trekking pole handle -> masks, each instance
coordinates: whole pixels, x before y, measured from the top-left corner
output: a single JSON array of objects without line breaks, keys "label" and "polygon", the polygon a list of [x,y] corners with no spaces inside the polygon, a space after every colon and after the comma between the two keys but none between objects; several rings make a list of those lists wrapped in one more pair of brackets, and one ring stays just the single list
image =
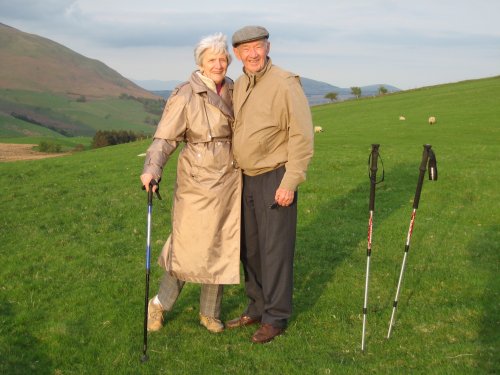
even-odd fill
[{"label": "trekking pole handle", "polygon": [[429,147],[429,155],[428,168],[429,180],[434,181],[438,180],[437,162],[436,157],[433,151]]},{"label": "trekking pole handle", "polygon": [[420,172],[419,175],[416,191],[413,204],[413,208],[416,209],[418,208],[421,193],[425,174],[427,167],[427,165],[432,146],[430,144],[426,144],[422,146],[424,147],[424,148],[422,156],[422,160],[419,169]]},{"label": "trekking pole handle", "polygon": [[369,209],[370,211],[374,211],[375,196],[376,176],[378,168],[377,165],[377,160],[379,156],[379,152],[378,151],[380,144],[372,144],[372,150],[370,156],[370,183],[371,181],[370,188],[370,192]]},{"label": "trekking pole handle", "polygon": [[155,194],[156,194],[158,199],[160,200],[162,199],[159,192],[159,183],[156,179],[152,179],[149,183],[149,189],[148,200],[151,201],[152,201],[153,188],[156,186]]},{"label": "trekking pole handle", "polygon": [[[152,205],[152,201],[153,189],[156,185],[156,189],[155,194],[156,194],[158,199],[161,200],[162,200],[161,196],[159,192],[159,183],[157,180],[153,179],[151,179],[149,183],[148,200],[148,204]],[[146,190],[146,188],[143,184],[142,189],[142,190]]]}]

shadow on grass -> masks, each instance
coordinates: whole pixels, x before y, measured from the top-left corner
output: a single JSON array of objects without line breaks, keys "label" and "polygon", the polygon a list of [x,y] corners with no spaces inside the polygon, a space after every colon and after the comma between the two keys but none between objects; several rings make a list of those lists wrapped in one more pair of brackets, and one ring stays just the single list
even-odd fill
[{"label": "shadow on grass", "polygon": [[[299,228],[298,235],[298,245],[295,262],[295,293],[294,300],[295,310],[298,315],[313,308],[334,275],[338,266],[346,259],[352,256],[355,251],[359,251],[360,243],[366,249],[369,213],[369,202],[370,182],[367,177],[365,182],[361,183],[346,194],[337,197],[331,195],[317,208],[317,213],[313,220],[308,224]],[[411,209],[411,203],[407,203],[409,197],[413,197],[418,175],[414,165],[398,165],[389,170],[383,183],[377,185],[376,192],[373,230],[375,238],[377,228],[398,209],[405,204]],[[365,271],[365,264],[363,267],[352,271],[358,274],[364,285]],[[362,314],[362,298],[359,302],[359,314]],[[401,238],[403,243],[405,233],[401,233]],[[337,301],[332,301],[332,306],[336,305]],[[366,251],[361,254],[366,258]]]},{"label": "shadow on grass", "polygon": [[29,333],[29,322],[23,325],[16,321],[15,314],[10,303],[2,297],[0,297],[0,317],[1,321],[0,332],[0,374],[29,374],[36,373],[38,374],[49,373],[48,369],[52,368],[52,364],[49,358],[43,352],[42,347],[42,343]]},{"label": "shadow on grass", "polygon": [[478,354],[477,361],[478,366],[487,373],[500,373],[500,360],[498,355],[500,348],[500,280],[499,276],[500,254],[500,226],[496,225],[482,230],[480,234],[473,238],[468,247],[473,267],[478,269],[479,273],[488,270],[488,283],[482,297],[482,306],[477,309],[483,312],[479,334],[479,341],[481,344],[481,349]]},{"label": "shadow on grass", "polygon": [[[306,311],[312,310],[341,263],[359,249],[359,243],[364,241],[364,250],[366,248],[369,213],[368,207],[370,184],[368,179],[343,195],[335,195],[331,185],[332,175],[324,174],[301,188],[299,194],[299,217],[294,265],[294,312],[292,320]],[[374,227],[378,226],[403,204],[407,202],[409,196],[413,197],[419,170],[415,171],[415,165],[398,165],[390,170],[390,174],[382,184],[377,185],[374,219]],[[223,305],[223,314],[236,314],[225,318],[233,318],[245,308],[247,302],[242,284],[237,287],[232,286],[225,289]],[[360,279],[365,277],[365,268],[358,269]],[[359,314],[362,312],[362,300],[360,300]],[[401,233],[402,242],[406,233]],[[337,303],[332,300],[332,307]],[[366,256],[366,249],[362,254]]]},{"label": "shadow on grass", "polygon": [[[316,175],[299,190],[299,221],[297,231],[294,277],[294,312],[289,324],[308,321],[310,314],[315,315],[315,306],[325,293],[341,264],[349,258],[356,257],[356,268],[351,271],[356,273],[360,285],[364,285],[368,219],[370,214],[368,208],[370,184],[368,177],[364,178],[357,185],[352,183],[349,176],[339,176],[341,188],[337,189],[331,185],[336,176],[326,173]],[[386,180],[381,184],[377,185],[374,220],[374,230],[403,207],[409,214],[418,176],[418,163],[396,165],[386,169]],[[197,324],[196,320],[199,307],[199,285],[186,285],[172,312],[167,314],[167,318],[171,323],[170,331],[175,328],[183,330],[191,329],[191,321]],[[243,283],[239,285],[225,286],[221,318],[226,321],[240,315],[247,304]],[[354,290],[353,286],[340,284],[332,287],[349,290],[351,296],[360,296],[357,310],[345,310],[346,305],[345,301],[327,301],[341,315],[346,316],[362,314],[362,290]],[[254,327],[231,333],[230,342],[246,344],[253,331]],[[397,281],[397,271],[402,253],[408,223],[404,223],[400,236],[401,240],[401,247],[397,249],[397,262],[394,266],[394,277]],[[157,276],[151,284],[151,296],[157,292]],[[160,342],[168,343],[167,339],[159,336],[153,346],[158,346]],[[379,304],[373,302],[370,306],[371,313]],[[392,296],[395,282],[391,284],[390,296]],[[318,319],[328,319],[322,313]],[[297,331],[300,336],[302,329],[308,329],[304,326]],[[337,297],[345,293],[335,293]],[[364,264],[358,264],[360,258]]]}]

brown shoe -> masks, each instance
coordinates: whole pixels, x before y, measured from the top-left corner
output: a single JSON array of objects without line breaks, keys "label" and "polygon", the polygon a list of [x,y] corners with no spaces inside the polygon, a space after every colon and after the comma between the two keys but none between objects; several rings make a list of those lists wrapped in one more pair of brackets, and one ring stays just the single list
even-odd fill
[{"label": "brown shoe", "polygon": [[163,326],[164,319],[163,316],[163,310],[162,306],[154,303],[154,298],[149,301],[148,307],[148,311],[147,330],[151,332],[160,330]]},{"label": "brown shoe", "polygon": [[226,322],[225,326],[229,329],[245,326],[251,325],[256,323],[260,323],[261,318],[259,317],[254,318],[246,315],[243,315],[237,318]]},{"label": "brown shoe", "polygon": [[204,326],[207,330],[213,333],[219,333],[223,331],[224,330],[224,326],[220,320],[214,317],[205,316],[200,313],[200,324]]},{"label": "brown shoe", "polygon": [[251,339],[252,342],[257,343],[266,343],[272,341],[276,336],[280,335],[284,332],[284,328],[278,328],[271,325],[272,324],[263,323],[259,329],[255,332]]}]

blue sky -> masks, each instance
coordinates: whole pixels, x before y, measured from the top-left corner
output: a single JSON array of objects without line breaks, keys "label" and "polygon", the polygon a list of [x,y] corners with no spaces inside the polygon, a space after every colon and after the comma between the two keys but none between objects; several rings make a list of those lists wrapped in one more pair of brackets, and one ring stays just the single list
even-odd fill
[{"label": "blue sky", "polygon": [[[255,1],[239,2],[234,0],[208,1],[186,0],[182,1],[152,0],[0,0],[0,22],[27,32],[46,37],[62,44],[83,55],[103,62],[127,78],[138,80],[185,80],[194,69],[193,47],[202,36],[221,31],[230,37],[235,30],[246,25],[263,25],[270,31],[271,55],[274,63],[301,76],[326,82],[339,87],[363,86],[373,84],[389,84],[405,89],[491,76],[500,75],[500,1],[496,0],[399,0],[321,0]],[[235,60],[229,68],[229,76],[236,78],[241,72],[241,64]]]}]

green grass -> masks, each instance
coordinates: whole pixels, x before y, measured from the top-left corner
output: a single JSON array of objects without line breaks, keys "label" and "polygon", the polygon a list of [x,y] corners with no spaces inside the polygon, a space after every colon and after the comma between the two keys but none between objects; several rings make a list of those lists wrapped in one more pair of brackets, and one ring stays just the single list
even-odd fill
[{"label": "green grass", "polygon": [[0,141],[7,143],[3,139],[14,138],[19,138],[19,139],[27,137],[32,136],[55,138],[62,138],[62,135],[49,129],[33,124],[20,120],[11,116],[7,116],[5,113],[0,113]]},{"label": "green grass", "polygon": [[[495,103],[500,94],[500,78],[491,78],[312,108],[315,123],[326,131],[316,135],[315,153],[307,178],[299,193],[299,219],[295,264],[294,314],[286,334],[263,346],[249,343],[252,327],[212,335],[198,325],[199,285],[187,284],[162,331],[149,335],[149,362],[141,365],[146,211],[146,198],[138,179],[144,159],[137,156],[149,146],[147,141],[89,151],[62,158],[0,164],[2,195],[0,241],[0,374],[304,374],[365,373],[466,374],[499,373],[500,307],[498,196],[500,108]],[[406,238],[424,142],[432,144],[438,160],[439,180],[424,182],[392,339],[385,339]],[[366,353],[360,351],[367,236],[369,181],[367,177],[367,162],[371,143],[379,143],[386,179],[376,190]],[[153,201],[153,260],[158,255],[170,229],[170,210],[175,160],[168,163],[162,185],[163,201]],[[224,320],[237,316],[246,305],[242,285],[226,287],[222,315]],[[155,294],[162,271],[153,261],[150,293]],[[437,116],[437,125],[428,126],[427,117]],[[397,120],[401,114],[406,116],[406,122]]]}]

